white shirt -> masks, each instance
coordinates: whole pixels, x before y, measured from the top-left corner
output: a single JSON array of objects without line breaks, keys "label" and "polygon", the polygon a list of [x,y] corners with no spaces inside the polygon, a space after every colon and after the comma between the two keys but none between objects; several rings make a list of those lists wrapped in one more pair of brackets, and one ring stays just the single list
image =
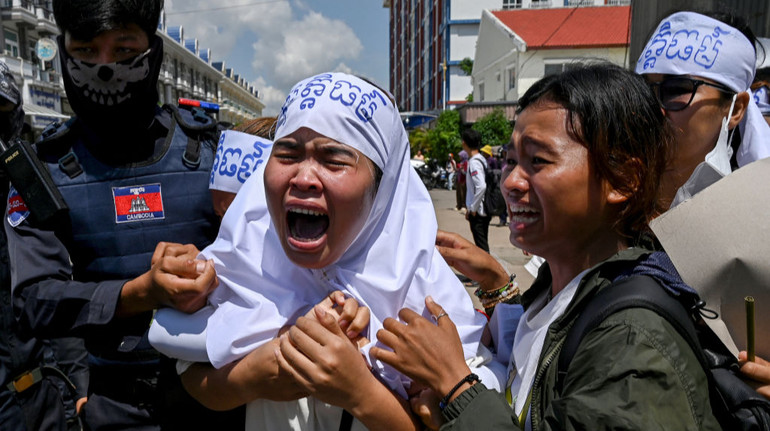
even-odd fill
[{"label": "white shirt", "polygon": [[532,387],[548,329],[553,322],[563,315],[574,297],[580,282],[589,269],[586,269],[570,281],[551,301],[547,301],[549,290],[539,296],[524,313],[519,321],[515,336],[509,369],[509,376],[513,376],[513,380],[509,390],[512,397],[515,413],[520,416]]},{"label": "white shirt", "polygon": [[483,206],[483,200],[486,188],[485,175],[486,162],[483,156],[479,153],[470,158],[468,164],[466,185],[467,189],[466,200],[466,207],[469,212],[475,212],[482,216],[486,215]]}]

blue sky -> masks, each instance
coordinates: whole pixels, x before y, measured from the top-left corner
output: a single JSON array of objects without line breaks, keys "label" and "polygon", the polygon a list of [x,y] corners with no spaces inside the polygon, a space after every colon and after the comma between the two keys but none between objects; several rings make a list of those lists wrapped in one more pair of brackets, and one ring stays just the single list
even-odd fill
[{"label": "blue sky", "polygon": [[213,61],[223,61],[260,90],[262,100],[266,105],[264,115],[274,115],[279,109],[287,92],[293,84],[312,74],[329,71],[343,71],[365,76],[388,89],[389,47],[389,10],[382,7],[382,0],[221,0],[214,2],[207,0],[165,0],[166,25],[183,25],[185,38],[198,38],[200,48],[211,48]]}]

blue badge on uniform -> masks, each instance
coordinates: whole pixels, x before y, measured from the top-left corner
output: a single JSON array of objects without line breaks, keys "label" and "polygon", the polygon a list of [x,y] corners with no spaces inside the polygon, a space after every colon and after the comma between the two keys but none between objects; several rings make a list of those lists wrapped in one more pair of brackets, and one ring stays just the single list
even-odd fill
[{"label": "blue badge on uniform", "polygon": [[163,205],[160,184],[149,184],[147,185],[142,185],[112,188],[115,207],[116,219],[116,223],[121,223],[164,219],[165,215]]},{"label": "blue badge on uniform", "polygon": [[13,227],[17,226],[22,222],[30,215],[30,211],[21,197],[15,188],[11,186],[9,190],[7,210],[8,223]]}]

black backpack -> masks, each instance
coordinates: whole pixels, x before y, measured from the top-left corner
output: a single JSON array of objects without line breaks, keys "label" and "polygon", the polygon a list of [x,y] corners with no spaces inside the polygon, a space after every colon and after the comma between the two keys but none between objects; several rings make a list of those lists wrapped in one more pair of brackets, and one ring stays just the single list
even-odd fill
[{"label": "black backpack", "polygon": [[770,402],[757,393],[739,377],[737,361],[705,323],[702,316],[705,303],[696,297],[686,298],[681,294],[679,299],[671,296],[654,280],[647,276],[632,276],[613,285],[597,294],[588,304],[569,331],[559,357],[556,389],[561,392],[568,367],[583,337],[613,313],[629,308],[645,308],[655,312],[668,321],[687,342],[696,354],[709,380],[709,394],[713,413],[724,430],[752,430],[763,431],[770,430]]},{"label": "black backpack", "polygon": [[501,176],[501,169],[491,169],[485,162],[485,178],[486,188],[483,202],[484,210],[487,216],[498,216],[504,213],[506,205],[500,188]]}]

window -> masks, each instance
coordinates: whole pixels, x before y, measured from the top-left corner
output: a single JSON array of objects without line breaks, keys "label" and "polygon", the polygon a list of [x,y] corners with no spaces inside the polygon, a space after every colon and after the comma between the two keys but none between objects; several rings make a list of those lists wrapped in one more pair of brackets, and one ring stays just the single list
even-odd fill
[{"label": "window", "polygon": [[544,70],[544,76],[548,76],[561,73],[562,72],[569,69],[571,66],[571,62],[567,61],[560,61],[558,62],[546,62]]},{"label": "window", "polygon": [[510,90],[514,89],[516,85],[516,70],[515,66],[514,66],[507,69],[508,83],[507,89]]},{"label": "window", "polygon": [[522,8],[522,0],[503,0],[502,9],[506,10],[507,9],[517,9]]},{"label": "window", "polygon": [[37,40],[35,39],[29,39],[28,44],[28,50],[29,56],[28,58],[35,63],[39,65],[40,61],[37,56],[37,52],[36,47]]},{"label": "window", "polygon": [[480,82],[479,85],[479,102],[484,101],[484,82]]},{"label": "window", "polygon": [[19,57],[19,50],[18,37],[17,33],[7,29],[4,29],[5,45],[5,50],[6,54],[15,57]]},{"label": "window", "polygon": [[550,0],[531,0],[531,4],[530,7],[533,8],[548,8],[552,5],[550,5]]}]

